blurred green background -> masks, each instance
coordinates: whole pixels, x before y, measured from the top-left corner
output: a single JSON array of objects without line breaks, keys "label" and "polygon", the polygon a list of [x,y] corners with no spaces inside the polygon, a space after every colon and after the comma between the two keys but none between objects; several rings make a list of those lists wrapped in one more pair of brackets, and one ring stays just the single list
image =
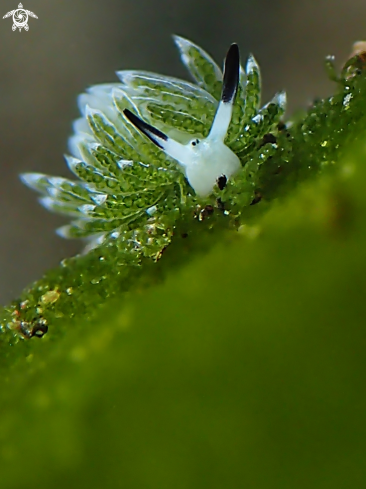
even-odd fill
[{"label": "blurred green background", "polygon": [[[346,158],[334,177],[323,177],[315,183],[305,185],[284,203],[276,205],[252,229],[244,228],[238,233],[223,234],[206,253],[199,253],[182,268],[172,268],[166,282],[108,302],[101,316],[90,324],[79,321],[61,337],[55,324],[43,340],[33,339],[13,346],[11,368],[0,370],[0,468],[2,489],[97,488],[201,489],[242,488],[279,489],[360,489],[366,486],[365,445],[366,432],[365,289],[366,203],[365,185],[365,148],[359,156]],[[186,240],[181,240],[181,248],[171,245],[161,261],[162,267],[184,250]],[[21,352],[31,345],[24,359]]]},{"label": "blurred green background", "polygon": [[[188,37],[206,49],[219,61],[223,58],[229,44],[234,41],[239,43],[243,58],[253,51],[263,70],[265,100],[284,87],[289,93],[289,112],[296,108],[306,106],[314,97],[329,94],[331,87],[324,74],[322,63],[326,54],[336,54],[341,65],[347,56],[354,41],[365,37],[366,3],[362,0],[341,1],[311,0],[306,2],[257,0],[216,2],[205,0],[135,0],[106,0],[102,2],[29,0],[24,6],[40,18],[29,20],[29,32],[12,32],[10,19],[0,19],[0,135],[0,177],[0,305],[19,295],[25,285],[36,279],[47,269],[58,264],[59,260],[78,251],[81,244],[66,242],[54,235],[54,229],[66,221],[47,212],[38,205],[34,194],[19,183],[18,174],[23,171],[39,171],[59,175],[69,176],[61,154],[67,151],[67,139],[71,132],[71,121],[77,117],[76,96],[90,84],[116,80],[115,70],[131,68],[144,69],[176,76],[187,76],[170,37],[173,32]],[[19,0],[2,0],[2,15],[15,8]]]}]

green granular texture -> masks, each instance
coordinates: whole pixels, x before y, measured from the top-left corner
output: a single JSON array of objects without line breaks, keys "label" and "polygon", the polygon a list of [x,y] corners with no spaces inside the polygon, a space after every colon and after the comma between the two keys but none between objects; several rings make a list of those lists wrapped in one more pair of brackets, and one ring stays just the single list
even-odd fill
[{"label": "green granular texture", "polygon": [[189,67],[191,72],[194,77],[202,86],[202,87],[212,95],[213,95],[216,100],[219,100],[221,95],[222,85],[221,80],[218,80],[213,66],[212,61],[207,59],[206,53],[203,52],[198,48],[192,45],[188,51],[188,55],[191,60]]}]

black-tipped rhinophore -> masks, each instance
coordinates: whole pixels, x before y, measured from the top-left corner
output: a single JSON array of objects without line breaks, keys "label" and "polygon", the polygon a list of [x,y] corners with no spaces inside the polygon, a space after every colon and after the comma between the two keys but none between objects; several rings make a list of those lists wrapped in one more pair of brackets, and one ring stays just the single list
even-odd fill
[{"label": "black-tipped rhinophore", "polygon": [[238,45],[234,43],[230,47],[226,56],[225,61],[223,80],[223,86],[221,100],[225,103],[231,103],[235,97],[238,86],[239,81],[240,61],[239,50]]},{"label": "black-tipped rhinophore", "polygon": [[150,125],[145,122],[137,116],[128,109],[124,109],[124,114],[131,123],[151,140],[155,144],[160,148],[163,149],[163,147],[159,140],[167,141],[168,137],[163,133],[157,129]]}]

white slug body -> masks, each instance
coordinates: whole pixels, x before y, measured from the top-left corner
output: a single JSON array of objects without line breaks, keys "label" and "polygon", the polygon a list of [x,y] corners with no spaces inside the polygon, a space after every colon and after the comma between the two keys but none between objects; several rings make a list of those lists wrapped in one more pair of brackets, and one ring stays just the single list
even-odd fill
[{"label": "white slug body", "polygon": [[240,161],[236,154],[229,148],[224,143],[221,139],[208,137],[202,140],[193,140],[188,144],[183,153],[181,158],[177,160],[184,169],[186,177],[191,186],[199,196],[205,196],[211,193],[219,177],[224,175],[228,179],[240,169],[241,165]]},{"label": "white slug body", "polygon": [[231,121],[233,106],[239,82],[239,72],[240,68],[239,51],[237,45],[233,44],[228,51],[225,61],[222,95],[209,135],[204,139],[193,139],[186,144],[182,144],[167,136],[157,129],[151,126],[127,109],[123,112],[127,119],[168,155],[176,160],[182,168],[189,183],[197,195],[203,197],[209,195],[220,177],[225,176],[227,180],[240,169],[241,165],[239,158],[224,142]]},{"label": "white slug body", "polygon": [[[46,209],[70,217],[72,221],[56,231],[63,238],[79,238],[88,240],[86,251],[110,241],[119,240],[118,245],[156,258],[170,242],[176,222],[188,206],[194,206],[194,214],[197,210],[196,200],[187,196],[205,197],[215,193],[217,208],[223,210],[218,193],[225,189],[228,179],[230,187],[222,196],[229,214],[232,203],[245,205],[255,183],[253,179],[247,181],[247,172],[241,170],[244,163],[236,155],[245,153],[245,161],[252,161],[251,153],[254,148],[253,167],[266,161],[275,149],[271,138],[266,142],[265,136],[277,130],[285,109],[286,97],[284,92],[279,92],[266,106],[260,107],[261,84],[260,69],[253,56],[249,56],[245,71],[240,66],[238,46],[234,44],[228,49],[223,72],[207,53],[189,40],[174,36],[183,62],[194,79],[194,83],[146,71],[124,70],[118,72],[119,82],[92,86],[77,98],[81,116],[73,124],[74,132],[68,144],[71,157],[66,155],[66,163],[77,179],[62,178],[40,173],[26,173],[21,176],[23,182],[41,194],[40,201]],[[270,142],[273,147],[262,149],[257,163],[258,148]],[[210,212],[210,206],[201,201],[203,211]],[[164,132],[148,123],[155,121]],[[181,185],[185,175],[187,185]],[[212,120],[211,127],[206,126]]]}]

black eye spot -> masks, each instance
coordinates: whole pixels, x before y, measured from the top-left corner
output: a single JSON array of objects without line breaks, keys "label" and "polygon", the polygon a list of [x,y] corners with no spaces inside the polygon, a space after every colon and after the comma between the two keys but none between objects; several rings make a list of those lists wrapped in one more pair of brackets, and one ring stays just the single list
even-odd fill
[{"label": "black eye spot", "polygon": [[225,175],[221,175],[217,180],[217,183],[219,190],[223,190],[225,187],[227,183],[227,177]]},{"label": "black eye spot", "polygon": [[200,141],[198,140],[200,139],[195,139],[197,140],[193,140],[191,144],[193,145],[191,146],[194,146],[198,145]]}]

